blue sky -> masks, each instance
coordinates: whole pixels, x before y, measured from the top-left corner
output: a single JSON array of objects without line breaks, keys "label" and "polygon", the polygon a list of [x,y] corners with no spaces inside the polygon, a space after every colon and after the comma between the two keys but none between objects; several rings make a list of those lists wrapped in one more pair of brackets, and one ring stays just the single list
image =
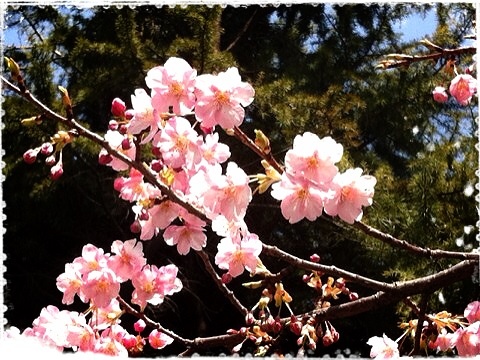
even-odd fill
[{"label": "blue sky", "polygon": [[[410,41],[415,39],[419,40],[424,38],[427,35],[432,34],[435,29],[436,24],[435,11],[431,10],[424,19],[417,15],[411,16],[397,25],[396,29],[403,34],[403,41]],[[22,40],[14,29],[6,29],[3,31],[4,41],[4,45],[26,45],[24,40]]]}]

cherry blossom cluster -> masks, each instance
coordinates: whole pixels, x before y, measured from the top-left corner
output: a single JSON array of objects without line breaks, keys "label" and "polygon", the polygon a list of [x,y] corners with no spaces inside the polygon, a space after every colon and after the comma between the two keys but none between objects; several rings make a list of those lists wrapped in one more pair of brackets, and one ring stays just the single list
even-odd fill
[{"label": "cherry blossom cluster", "polygon": [[[440,103],[444,103],[448,101],[449,97],[449,94],[454,98],[457,103],[463,106],[468,105],[471,101],[472,97],[477,93],[478,84],[477,83],[477,79],[472,76],[475,70],[475,62],[473,65],[469,66],[466,70],[464,74],[458,74],[456,69],[454,69],[456,76],[452,79],[448,88],[448,93],[446,88],[442,86],[436,86],[432,93],[434,100]],[[474,54],[474,62],[476,56]]]},{"label": "cherry blossom cluster", "polygon": [[[455,348],[457,356],[464,357],[471,357],[480,355],[480,301],[473,301],[464,309],[464,316],[466,322],[462,321],[446,312],[442,312],[433,316],[429,315],[423,324],[422,335],[422,341],[429,349],[451,354]],[[398,359],[400,356],[398,345],[399,340],[403,338],[405,334],[412,331],[407,330],[407,332],[395,341],[384,334],[380,337],[376,336],[369,339],[367,344],[372,346],[370,357],[377,359]]]},{"label": "cherry blossom cluster", "polygon": [[323,214],[323,210],[327,215],[338,216],[346,222],[352,224],[362,218],[363,214],[362,206],[371,206],[376,182],[375,177],[368,175],[362,175],[363,170],[359,168],[349,169],[341,173],[335,164],[340,161],[343,155],[343,147],[330,137],[319,138],[316,134],[307,132],[302,135],[297,135],[294,140],[293,148],[286,153],[285,160],[285,168],[280,181],[272,185],[272,196],[281,201],[281,210],[283,215],[292,224],[306,218],[312,222]]},{"label": "cherry blossom cluster", "polygon": [[145,322],[140,319],[133,325],[137,335],[132,334],[122,327],[120,318],[123,314],[118,299],[121,284],[130,280],[134,288],[131,301],[143,310],[147,304],[160,305],[167,295],[172,295],[182,289],[182,283],[177,276],[178,268],[173,264],[160,267],[146,264],[141,243],[133,239],[122,242],[118,240],[113,242],[111,248],[112,254],[106,253],[102,249],[90,244],[84,246],[81,257],[75,258],[73,262],[65,264],[65,272],[57,277],[57,288],[64,294],[62,302],[68,305],[73,303],[76,294],[81,301],[89,304],[89,309],[83,313],[59,309],[54,306],[48,306],[42,310],[39,317],[33,321],[33,326],[24,330],[22,335],[39,339],[43,343],[61,350],[70,348],[76,351],[101,353],[119,356],[140,353],[147,340],[151,347],[160,349],[173,342],[172,338],[156,329],[151,330],[148,336],[144,337],[140,334],[147,328]]},{"label": "cherry blossom cluster", "polygon": [[[245,115],[244,107],[253,101],[254,90],[248,83],[242,82],[236,67],[215,75],[207,74],[198,76],[185,60],[171,57],[164,65],[153,68],[147,73],[146,84],[151,90],[150,95],[143,89],[137,89],[131,97],[132,109],[127,109],[124,102],[118,98],[113,100],[111,109],[115,119],[111,121],[105,139],[111,147],[121,152],[133,160],[137,158],[137,147],[150,143],[154,157],[149,166],[157,175],[158,179],[178,195],[202,211],[213,224],[212,228],[222,239],[219,244],[216,262],[220,268],[228,270],[231,277],[240,275],[245,269],[254,273],[261,249],[261,243],[257,236],[249,232],[243,220],[252,195],[247,174],[233,162],[227,162],[224,174],[222,166],[231,157],[228,145],[219,142],[219,134],[213,131],[217,125],[227,130],[241,124]],[[114,186],[122,199],[132,202],[136,218],[131,227],[132,231],[140,233],[140,240],[150,240],[162,231],[164,240],[168,245],[175,246],[181,255],[189,254],[190,249],[201,250],[207,243],[205,232],[206,222],[191,214],[181,206],[163,197],[159,189],[143,180],[143,175],[131,167],[128,175],[116,179]],[[118,171],[128,170],[129,166],[102,149],[98,160]],[[201,134],[197,132],[188,117],[193,117],[200,124]]]}]

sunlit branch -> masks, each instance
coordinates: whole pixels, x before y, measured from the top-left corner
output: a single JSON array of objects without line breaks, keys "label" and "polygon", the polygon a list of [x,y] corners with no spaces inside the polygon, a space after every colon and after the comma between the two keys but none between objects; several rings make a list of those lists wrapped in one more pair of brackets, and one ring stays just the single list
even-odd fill
[{"label": "sunlit branch", "polygon": [[382,232],[362,222],[356,221],[353,226],[370,236],[378,239],[394,247],[400,248],[414,253],[420,256],[431,258],[448,258],[464,260],[470,259],[474,259],[478,260],[480,257],[480,253],[470,253],[450,251],[435,249],[424,248],[413,245],[404,240],[398,239],[388,234]]}]

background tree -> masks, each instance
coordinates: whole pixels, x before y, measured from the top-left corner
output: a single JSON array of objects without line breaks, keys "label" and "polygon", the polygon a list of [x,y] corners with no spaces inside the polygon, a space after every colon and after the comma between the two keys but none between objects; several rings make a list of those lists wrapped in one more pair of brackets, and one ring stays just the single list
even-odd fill
[{"label": "background tree", "polygon": [[[380,72],[374,67],[384,54],[402,52],[421,53],[416,43],[402,43],[393,25],[411,14],[424,14],[432,5],[334,5],[320,4],[271,7],[160,7],[68,9],[60,7],[23,7],[8,9],[7,25],[16,27],[28,38],[29,48],[6,47],[4,53],[23,64],[30,88],[37,97],[61,110],[60,100],[55,96],[55,84],[66,86],[74,101],[74,114],[94,131],[104,132],[110,119],[110,103],[117,95],[128,102],[135,88],[144,86],[146,71],[173,56],[182,57],[201,73],[223,71],[229,66],[238,66],[243,78],[253,84],[256,90],[255,103],[249,107],[244,131],[253,136],[253,129],[261,129],[271,138],[275,155],[281,160],[296,134],[306,131],[333,137],[344,146],[348,156],[342,167],[357,163],[378,179],[374,206],[366,216],[368,224],[424,247],[456,249],[461,237],[465,249],[476,245],[473,232],[466,234],[463,226],[476,224],[475,199],[464,196],[465,185],[475,180],[474,106],[440,105],[433,102],[430,94],[438,78],[449,79],[448,68],[444,62],[416,64],[410,68]],[[107,248],[112,240],[133,238],[128,227],[134,218],[127,204],[119,200],[112,186],[114,173],[97,164],[98,147],[80,140],[65,150],[65,174],[59,182],[49,181],[44,164],[24,165],[21,156],[26,149],[52,135],[53,123],[31,128],[20,127],[19,119],[30,117],[33,111],[13,96],[5,98],[3,145],[6,151],[5,183],[6,219],[5,251],[7,255],[7,318],[14,325],[26,328],[46,304],[60,304],[55,278],[87,242]],[[325,262],[370,276],[383,272],[384,280],[407,279],[445,267],[449,261],[413,260],[409,254],[380,245],[351,228],[347,229],[326,216],[314,223],[304,221],[292,227],[282,218],[276,202],[267,195],[258,196],[245,221],[267,244],[280,244],[283,249],[307,259],[312,246]],[[180,263],[187,290],[177,296],[166,313],[151,314],[188,337],[216,334],[244,320],[229,304],[222,302],[213,284],[204,281],[206,275],[194,254],[181,258],[160,240],[147,243],[147,256],[159,263],[170,261]],[[317,354],[348,348],[365,352],[367,339],[378,332],[377,317],[383,317],[394,334],[397,320],[390,306],[374,317],[369,313],[334,324],[342,335],[337,347],[317,349]],[[430,41],[444,47],[457,45],[470,30],[474,16],[473,6],[462,4],[436,4],[438,26]],[[431,300],[431,310],[444,306],[459,311],[479,293],[471,283],[466,282],[444,290],[445,305]],[[239,164],[251,175],[262,170],[257,157],[225,135]],[[306,286],[297,289],[300,272],[285,281],[299,296],[293,301],[299,312],[312,293]],[[257,294],[245,293],[247,303],[255,304]],[[470,57],[455,59],[457,67],[470,62]],[[450,25],[451,13],[458,22]],[[32,305],[29,299],[43,297]],[[214,252],[213,242],[206,251]],[[402,311],[406,320],[410,313]]]}]

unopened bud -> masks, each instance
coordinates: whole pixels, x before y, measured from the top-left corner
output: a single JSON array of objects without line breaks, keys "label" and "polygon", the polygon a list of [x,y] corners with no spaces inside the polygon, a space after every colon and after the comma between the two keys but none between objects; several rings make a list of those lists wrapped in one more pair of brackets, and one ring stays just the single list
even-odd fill
[{"label": "unopened bud", "polygon": [[108,129],[113,131],[117,130],[119,125],[117,121],[115,120],[110,120],[108,125]]},{"label": "unopened bud", "polygon": [[142,319],[138,319],[134,324],[134,330],[139,333],[143,331],[145,329],[146,325],[145,321]]},{"label": "unopened bud", "polygon": [[26,163],[28,164],[32,164],[36,161],[39,150],[40,149],[29,149],[23,154],[23,158]]},{"label": "unopened bud", "polygon": [[55,165],[56,161],[56,159],[55,155],[51,155],[45,158],[45,163],[47,166],[51,166]]},{"label": "unopened bud", "polygon": [[127,120],[131,120],[135,115],[135,111],[133,110],[127,110],[125,113],[125,117]]},{"label": "unopened bud", "polygon": [[118,128],[118,132],[123,135],[125,135],[127,132],[128,128],[125,124],[121,124]]},{"label": "unopened bud", "polygon": [[271,150],[270,143],[270,142],[267,136],[260,130],[254,129],[255,135],[255,143],[265,154],[269,154]]},{"label": "unopened bud", "polygon": [[232,275],[228,273],[224,273],[223,275],[222,273],[221,279],[223,284],[227,284],[233,279]]},{"label": "unopened bud", "polygon": [[103,154],[102,151],[99,155],[99,164],[104,165],[106,165],[110,163],[113,159],[113,157],[109,154],[105,152]]},{"label": "unopened bud", "polygon": [[310,281],[311,277],[311,275],[304,274],[302,277],[302,281],[306,283],[308,283]]},{"label": "unopened bud", "polygon": [[132,142],[130,138],[127,137],[122,140],[121,145],[123,150],[129,150],[132,146]]},{"label": "unopened bud", "polygon": [[301,322],[297,320],[297,318],[293,315],[291,316],[290,329],[295,335],[300,336],[301,332],[303,326]]},{"label": "unopened bud", "polygon": [[140,233],[142,229],[141,226],[140,222],[137,220],[135,220],[130,226],[130,231],[133,233]]},{"label": "unopened bud", "polygon": [[349,296],[350,301],[353,301],[358,300],[359,296],[356,292],[351,292],[350,291]]},{"label": "unopened bud", "polygon": [[317,263],[320,262],[320,258],[321,259],[319,255],[315,253],[310,256],[310,261],[315,262],[313,263]]},{"label": "unopened bud", "polygon": [[345,286],[345,280],[342,278],[338,278],[335,283],[336,287],[340,289],[344,288]]},{"label": "unopened bud", "polygon": [[151,169],[156,172],[160,172],[163,168],[163,164],[162,161],[158,160],[153,160],[151,163]]},{"label": "unopened bud", "polygon": [[112,102],[111,109],[112,114],[117,117],[123,117],[125,113],[126,107],[124,102],[119,98],[115,98]]},{"label": "unopened bud", "polygon": [[50,176],[52,180],[58,180],[63,174],[63,167],[61,163],[60,162],[50,168]]},{"label": "unopened bud", "polygon": [[46,142],[41,145],[40,152],[44,155],[48,155],[52,154],[53,150],[54,150],[53,146],[50,142]]},{"label": "unopened bud", "polygon": [[139,219],[143,221],[147,221],[150,217],[149,212],[143,209],[140,214]]}]

